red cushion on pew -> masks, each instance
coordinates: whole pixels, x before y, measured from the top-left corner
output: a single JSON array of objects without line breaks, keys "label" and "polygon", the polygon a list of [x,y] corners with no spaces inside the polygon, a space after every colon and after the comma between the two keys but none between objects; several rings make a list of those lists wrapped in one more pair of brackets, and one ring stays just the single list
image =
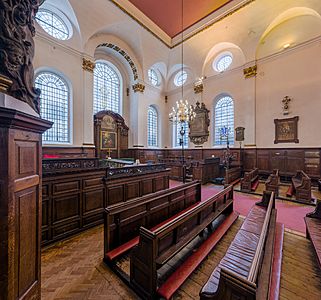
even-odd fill
[{"label": "red cushion on pew", "polygon": [[257,188],[259,184],[259,180],[257,180],[252,184],[251,189],[253,191],[255,191]]},{"label": "red cushion on pew", "polygon": [[269,291],[269,300],[278,300],[279,298],[280,283],[281,277],[282,255],[284,232],[284,224],[278,223],[276,225],[276,231],[274,245],[274,249],[272,267],[272,276]]},{"label": "red cushion on pew", "polygon": [[293,187],[291,184],[286,193],[287,198],[288,197],[292,197],[293,193]]},{"label": "red cushion on pew", "polygon": [[60,158],[60,156],[59,155],[51,154],[44,154],[43,157],[44,159],[51,158]]},{"label": "red cushion on pew", "polygon": [[[139,236],[138,236],[110,251],[106,253],[106,258],[110,261],[111,261],[128,251],[139,243]],[[189,207],[169,218],[157,225],[152,228],[151,231],[155,230],[174,219],[200,203],[201,202],[197,202]]]},{"label": "red cushion on pew", "polygon": [[239,214],[234,212],[228,216],[216,230],[212,233],[208,239],[204,241],[196,251],[183,262],[160,287],[157,292],[160,296],[166,299],[170,299],[175,292],[193,272],[212,250],[228,230],[237,218]]}]

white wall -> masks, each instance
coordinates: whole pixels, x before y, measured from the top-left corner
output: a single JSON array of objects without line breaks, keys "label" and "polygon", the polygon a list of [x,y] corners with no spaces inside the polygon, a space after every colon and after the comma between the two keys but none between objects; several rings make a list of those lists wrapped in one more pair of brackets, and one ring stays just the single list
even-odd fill
[{"label": "white wall", "polygon": [[[213,147],[213,116],[214,100],[219,94],[226,93],[234,99],[235,111],[235,127],[240,126],[245,127],[245,144],[260,147],[321,147],[321,138],[312,133],[318,132],[321,122],[318,116],[321,106],[321,59],[321,28],[314,26],[321,23],[321,1],[309,0],[285,0],[272,4],[270,0],[256,1],[191,38],[184,43],[184,68],[189,72],[189,78],[184,90],[184,98],[192,104],[198,100],[205,103],[210,112],[211,123],[209,140],[202,147]],[[58,41],[50,37],[37,26],[35,65],[35,70],[52,69],[65,76],[72,87],[72,108],[73,136],[71,146],[81,146],[93,143],[92,128],[92,119],[88,112],[92,106],[92,80],[82,68],[82,57],[96,59],[103,58],[112,62],[119,68],[123,78],[123,116],[130,128],[129,137],[129,146],[140,145],[147,147],[147,110],[149,105],[155,105],[160,115],[159,147],[172,148],[172,127],[168,120],[168,113],[177,100],[181,100],[181,89],[174,86],[172,81],[181,63],[181,46],[170,49],[111,3],[101,0],[94,0],[88,8],[88,0],[69,0],[70,5],[64,5],[64,9],[73,9],[73,25],[76,36],[67,41]],[[289,117],[299,115],[299,144],[282,144],[274,145],[274,118],[283,118],[281,100],[287,95],[293,98]],[[120,56],[109,51],[103,54],[94,50],[102,42],[107,43],[111,42],[119,46],[132,58],[138,71],[139,79],[134,81],[129,64]],[[234,59],[230,69],[220,74],[212,69],[212,61],[223,51],[230,51],[233,55]],[[151,66],[155,67],[162,80],[161,85],[157,87],[150,86],[147,77],[147,71]],[[258,65],[258,73],[256,77],[244,79],[243,68]],[[205,75],[203,94],[194,94],[193,83]],[[145,93],[134,93],[132,85],[141,81],[145,86]],[[285,50],[281,47],[288,41],[291,36],[290,48]],[[130,88],[129,97],[125,91]],[[68,0],[60,0],[57,5]],[[168,102],[164,103],[166,94]],[[52,6],[57,2],[51,1]]]}]

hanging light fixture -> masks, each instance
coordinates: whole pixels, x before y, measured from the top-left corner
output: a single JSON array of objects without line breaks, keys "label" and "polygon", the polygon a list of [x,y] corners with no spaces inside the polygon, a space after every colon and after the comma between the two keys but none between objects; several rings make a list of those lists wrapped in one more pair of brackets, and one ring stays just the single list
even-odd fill
[{"label": "hanging light fixture", "polygon": [[[176,102],[176,106],[172,107],[172,111],[169,114],[169,120],[178,127],[180,125],[180,144],[182,148],[182,171],[183,183],[185,183],[186,175],[186,168],[184,150],[184,136],[186,133],[184,127],[185,124],[189,125],[190,122],[195,118],[195,114],[193,105],[189,105],[187,100],[184,100],[184,83],[182,83],[181,88],[181,100]],[[181,74],[183,74],[184,70],[183,64],[184,58],[183,43],[184,45],[183,34],[184,30],[183,17],[184,8],[183,3],[184,0],[181,0],[181,39]]]}]

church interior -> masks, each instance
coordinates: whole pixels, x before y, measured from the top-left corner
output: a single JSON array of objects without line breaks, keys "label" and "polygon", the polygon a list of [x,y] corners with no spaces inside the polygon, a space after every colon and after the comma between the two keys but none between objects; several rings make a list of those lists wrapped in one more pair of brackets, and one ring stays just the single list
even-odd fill
[{"label": "church interior", "polygon": [[0,0],[0,232],[0,299],[92,299],[169,299],[270,300],[321,299],[321,58],[321,0],[315,0],[47,0]]}]

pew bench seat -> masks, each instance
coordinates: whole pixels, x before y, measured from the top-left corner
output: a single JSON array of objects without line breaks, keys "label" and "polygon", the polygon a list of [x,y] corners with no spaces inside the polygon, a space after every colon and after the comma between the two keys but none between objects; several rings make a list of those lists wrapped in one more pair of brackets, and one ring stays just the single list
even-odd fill
[{"label": "pew bench seat", "polygon": [[282,255],[284,228],[283,224],[276,223],[276,217],[275,200],[273,192],[264,192],[262,201],[253,206],[230,245],[226,253],[212,273],[200,292],[200,300],[229,299],[266,299],[275,300],[279,298],[279,292],[281,273]]},{"label": "pew bench seat", "polygon": [[266,212],[266,208],[257,206],[254,206],[249,213],[241,227],[218,266],[215,268],[206,284],[203,287],[201,291],[201,299],[211,299],[212,295],[216,293],[218,289],[220,278],[220,272],[222,267],[232,271],[241,277],[247,278],[251,267],[251,262],[253,261],[264,221]]},{"label": "pew bench seat", "polygon": [[176,291],[194,271],[202,262],[209,254],[237,219],[240,214],[234,212],[229,215],[217,229],[211,234],[209,238],[204,241],[196,251],[176,269],[162,285],[158,288],[157,293],[159,296],[165,299],[170,299]]},{"label": "pew bench seat", "polygon": [[304,218],[306,225],[306,235],[308,239],[310,239],[316,254],[317,259],[320,270],[321,268],[321,219],[306,217]]},{"label": "pew bench seat", "polygon": [[[107,262],[111,262],[118,258],[130,250],[139,243],[139,236],[136,236],[136,237],[114,249],[106,253],[105,258]],[[156,230],[162,226],[178,217],[183,214],[190,209],[198,205],[199,202],[198,202],[169,218],[157,225],[152,228],[151,227],[151,231],[155,231]]]}]

